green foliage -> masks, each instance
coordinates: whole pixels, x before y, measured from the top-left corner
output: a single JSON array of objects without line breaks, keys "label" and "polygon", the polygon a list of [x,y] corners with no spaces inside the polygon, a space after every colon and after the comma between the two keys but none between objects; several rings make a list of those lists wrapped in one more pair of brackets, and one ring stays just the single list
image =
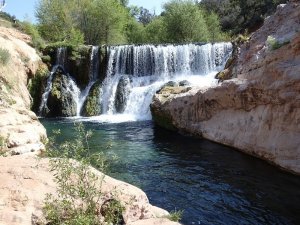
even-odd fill
[{"label": "green foliage", "polygon": [[173,210],[175,211],[171,211],[169,215],[167,217],[168,219],[175,222],[179,222],[181,219],[184,211],[182,210]]},{"label": "green foliage", "polygon": [[272,36],[268,36],[267,40],[267,44],[270,48],[271,46],[271,50],[276,50],[280,48],[285,45],[290,43],[290,41],[284,41],[280,42],[273,37]]},{"label": "green foliage", "polygon": [[209,12],[206,12],[205,17],[206,24],[209,32],[209,40],[213,42],[222,41],[229,41],[230,39],[228,35],[223,32],[222,33],[219,17],[216,13],[212,12],[208,13]]},{"label": "green foliage", "polygon": [[142,24],[137,21],[133,19],[129,21],[126,26],[125,33],[127,38],[127,42],[133,44],[141,44],[146,42],[147,41],[145,37],[145,28]]},{"label": "green foliage", "polygon": [[36,9],[36,14],[39,24],[39,28],[43,37],[51,42],[60,42],[62,41],[74,44],[83,44],[83,39],[86,44],[100,45],[98,44],[112,44],[123,43],[125,40],[123,32],[126,24],[129,12],[123,5],[128,3],[123,1],[107,0],[82,0],[84,1],[68,0],[64,1],[63,8],[60,0],[40,0],[40,1]]},{"label": "green foliage", "polygon": [[33,47],[40,50],[40,49],[44,48],[45,44],[45,43],[41,36],[40,35],[38,30],[37,27],[29,22],[26,21],[19,24],[20,28],[22,31],[30,36],[31,36],[32,40],[32,42],[31,42]]},{"label": "green foliage", "polygon": [[202,0],[199,4],[199,6],[209,12],[213,12],[217,14],[220,18],[221,26],[223,31],[233,34],[243,33],[248,28],[250,32],[254,31],[262,25],[264,19],[268,16],[275,12],[276,8],[278,4],[286,3],[288,1],[286,0],[233,0]]},{"label": "green foliage", "polygon": [[0,47],[0,64],[2,65],[6,65],[9,61],[11,56],[8,50]]},{"label": "green foliage", "polygon": [[150,43],[157,44],[162,43],[169,42],[167,38],[167,33],[164,21],[162,16],[159,16],[154,19],[146,26],[145,31],[145,39]]},{"label": "green foliage", "polygon": [[28,83],[28,89],[31,96],[32,97],[32,101],[31,108],[34,112],[38,112],[41,99],[44,89],[44,84],[50,72],[49,71],[46,65],[42,64],[40,64],[38,69],[36,73],[33,78],[30,79]]},{"label": "green foliage", "polygon": [[165,12],[163,18],[165,24],[167,35],[168,41],[177,43],[182,42],[194,42],[205,41],[205,42],[209,40],[209,32],[203,15],[204,15],[203,11],[196,5],[194,1],[190,0],[172,0],[164,5]]},{"label": "green foliage", "polygon": [[[48,151],[46,152],[46,156],[55,157],[50,160],[51,171],[54,171],[54,178],[58,185],[58,196],[56,196],[49,194],[45,200],[44,213],[48,222],[47,224],[66,224],[71,225],[100,224],[101,217],[104,217],[105,221],[114,222],[118,218],[122,218],[122,212],[124,209],[118,201],[114,199],[111,199],[112,204],[108,204],[104,211],[101,202],[102,198],[101,186],[104,176],[100,177],[95,174],[91,168],[91,164],[95,165],[99,168],[103,170],[106,168],[106,160],[103,154],[92,154],[89,145],[88,141],[92,134],[91,132],[85,132],[83,124],[78,124],[76,127],[77,134],[73,141],[57,145],[50,141],[48,147]],[[55,133],[59,135],[59,130]],[[71,160],[71,158],[75,159],[78,161]]]}]

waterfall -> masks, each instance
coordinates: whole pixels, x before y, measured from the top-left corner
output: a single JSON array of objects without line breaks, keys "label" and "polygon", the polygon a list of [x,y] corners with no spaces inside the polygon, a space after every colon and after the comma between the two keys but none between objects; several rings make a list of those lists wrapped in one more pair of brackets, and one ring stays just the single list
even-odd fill
[{"label": "waterfall", "polygon": [[[57,49],[56,56],[56,62],[51,71],[48,78],[47,77],[47,82],[45,90],[42,96],[41,103],[40,105],[38,114],[42,116],[46,115],[49,111],[49,107],[48,107],[47,103],[49,96],[50,93],[52,89],[52,83],[54,78],[54,74],[59,70],[63,71],[62,72],[62,73],[66,73],[65,70],[67,55],[67,50],[65,47],[61,47]],[[68,79],[64,82],[64,86],[67,94],[70,94],[75,102],[79,102],[79,99],[80,91],[75,82],[71,77],[69,74],[66,74],[66,79]]]},{"label": "waterfall", "polygon": [[67,55],[66,52],[66,48],[62,47],[61,47],[57,49],[56,54],[56,62],[51,71],[48,78],[47,77],[47,82],[45,90],[42,96],[41,103],[40,105],[38,114],[41,115],[43,115],[49,110],[47,106],[47,101],[50,93],[52,89],[52,86],[53,76],[58,69],[60,69],[64,70],[65,60]]},{"label": "waterfall", "polygon": [[77,116],[80,116],[80,113],[83,105],[89,93],[91,88],[96,81],[97,81],[97,77],[99,72],[99,47],[97,46],[93,46],[92,49],[90,57],[90,61],[89,78],[89,82],[88,84],[80,94],[79,96],[79,100],[77,106]]},{"label": "waterfall", "polygon": [[117,46],[112,46],[107,48],[108,56],[107,74],[102,86],[102,112],[108,115],[112,115],[116,114],[115,102],[118,85],[125,76],[128,76],[130,80],[130,94],[127,93],[123,115],[129,115],[135,119],[150,119],[151,115],[149,107],[153,96],[158,89],[165,83],[169,81],[175,81],[188,80],[192,85],[199,86],[205,86],[215,82],[214,75],[219,71],[223,69],[225,63],[231,52],[232,48],[231,43],[220,43],[210,44],[199,45],[195,44],[179,45],[147,45],[135,46],[131,45]]},{"label": "waterfall", "polygon": [[[65,75],[63,83],[64,93],[68,93],[67,104],[71,98],[71,103],[72,113],[74,108],[76,112],[71,114],[79,116],[85,106],[85,102],[89,94],[94,87],[97,88],[94,84],[99,81],[99,100],[102,116],[91,118],[100,121],[121,121],[136,120],[152,119],[149,106],[156,91],[169,81],[185,81],[192,86],[207,86],[217,84],[214,75],[224,67],[226,61],[230,55],[232,50],[232,43],[219,43],[209,44],[163,45],[142,45],[138,46],[132,45],[115,46],[101,47],[106,49],[106,72],[104,80],[100,83],[98,76],[100,70],[99,65],[101,60],[99,47],[93,46],[90,53],[89,76],[89,82],[81,92],[72,77],[64,72]],[[51,92],[54,75],[58,69],[64,71],[65,66],[67,66],[67,53],[66,48],[57,48],[56,64],[52,69],[47,81],[47,85],[43,95],[39,111],[39,115],[46,115],[49,110],[47,104],[49,96]]]}]

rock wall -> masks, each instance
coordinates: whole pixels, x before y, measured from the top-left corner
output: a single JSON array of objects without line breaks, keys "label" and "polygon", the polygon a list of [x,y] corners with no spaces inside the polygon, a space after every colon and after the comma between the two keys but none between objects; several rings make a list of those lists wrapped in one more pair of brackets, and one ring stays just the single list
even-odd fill
[{"label": "rock wall", "polygon": [[249,154],[257,156],[294,173],[300,173],[300,4],[296,2],[291,2],[285,5],[279,5],[275,14],[267,18],[262,27],[250,37],[249,41],[243,44],[238,51],[238,56],[230,70],[231,76],[236,78],[225,81],[217,86],[204,89],[193,88],[184,92],[176,93],[177,87],[170,87],[163,89],[154,96],[151,106],[152,115],[157,124],[175,129],[181,132],[186,132],[237,148]]},{"label": "rock wall", "polygon": [[46,139],[46,131],[39,121],[34,113],[30,111],[31,99],[27,86],[29,79],[33,77],[40,65],[41,61],[36,51],[27,44],[31,41],[30,37],[12,28],[8,28],[0,27],[0,44],[1,48],[9,52],[9,61],[5,64],[0,64],[0,138],[1,144],[0,151],[7,151],[11,154],[18,154],[42,150],[44,146],[41,140]]}]

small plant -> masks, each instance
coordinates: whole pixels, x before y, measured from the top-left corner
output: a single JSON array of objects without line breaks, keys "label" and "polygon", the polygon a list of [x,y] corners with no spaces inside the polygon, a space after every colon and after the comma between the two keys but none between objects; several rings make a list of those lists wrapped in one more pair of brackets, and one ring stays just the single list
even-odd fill
[{"label": "small plant", "polygon": [[[58,185],[58,196],[49,194],[45,200],[44,213],[47,220],[47,224],[53,224],[80,225],[91,224],[96,225],[101,224],[102,220],[109,222],[119,222],[122,217],[123,208],[119,201],[115,200],[114,198],[102,203],[103,199],[102,197],[101,186],[104,176],[100,177],[96,176],[91,169],[91,164],[95,165],[99,168],[106,169],[106,160],[103,154],[92,154],[89,147],[88,140],[92,134],[91,132],[85,132],[83,124],[76,125],[77,137],[71,142],[66,142],[60,145],[55,145],[51,140],[47,146],[51,148],[46,152],[46,156],[55,157],[50,160],[50,165],[51,169],[54,173],[55,180]],[[60,131],[56,131],[56,134],[59,135]],[[72,158],[76,159],[76,161],[71,159]]]},{"label": "small plant", "polygon": [[276,50],[280,48],[285,45],[290,43],[290,41],[286,41],[280,42],[275,38],[271,36],[268,36],[267,40],[267,44],[271,49],[272,50]]},{"label": "small plant", "polygon": [[175,222],[179,222],[181,219],[183,214],[183,210],[174,210],[173,212],[172,210],[168,216],[165,216],[170,220]]},{"label": "small plant", "polygon": [[5,152],[7,149],[7,145],[6,141],[7,143],[7,138],[0,135],[0,156],[5,154]]},{"label": "small plant", "polygon": [[5,65],[9,62],[11,56],[10,55],[9,51],[6,49],[4,49],[0,47],[0,64]]}]

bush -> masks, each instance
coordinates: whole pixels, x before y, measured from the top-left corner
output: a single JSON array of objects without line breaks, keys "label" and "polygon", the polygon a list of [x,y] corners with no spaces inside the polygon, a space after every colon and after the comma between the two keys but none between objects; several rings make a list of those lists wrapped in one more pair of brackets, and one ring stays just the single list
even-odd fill
[{"label": "bush", "polygon": [[4,49],[0,47],[0,64],[5,65],[9,62],[11,56],[10,55],[9,51],[6,49]]},{"label": "bush", "polygon": [[29,80],[28,87],[29,92],[32,98],[32,101],[31,108],[34,112],[38,113],[39,108],[43,93],[45,84],[47,77],[49,74],[50,73],[46,65],[41,63],[38,68],[36,73],[33,78]]},{"label": "bush", "polygon": [[285,45],[290,43],[290,41],[284,41],[280,42],[273,37],[272,36],[268,36],[267,41],[267,46],[271,48],[271,50],[276,50],[280,48]]},{"label": "bush", "polygon": [[183,212],[183,210],[173,210],[175,211],[171,211],[169,215],[167,217],[168,219],[175,222],[179,222],[181,220]]},{"label": "bush", "polygon": [[40,35],[38,30],[35,25],[34,25],[29,22],[23,22],[19,24],[20,30],[24,32],[30,36],[31,36],[32,40],[32,46],[35,48],[39,50],[43,49],[45,45],[45,42]]},{"label": "bush", "polygon": [[[92,224],[94,225],[101,224],[101,217],[108,223],[118,224],[122,218],[122,212],[124,209],[120,203],[114,199],[110,199],[101,204],[102,197],[101,184],[104,177],[99,177],[94,174],[91,169],[91,164],[96,165],[100,168],[105,169],[106,165],[106,160],[103,154],[92,154],[89,147],[88,140],[91,136],[91,132],[85,132],[83,124],[76,125],[77,135],[72,142],[66,142],[60,145],[50,144],[46,153],[47,156],[53,157],[50,162],[51,171],[54,171],[54,176],[55,180],[58,185],[58,196],[56,197],[50,194],[47,196],[44,207],[44,211],[48,224],[60,224],[77,225]],[[71,158],[77,159],[77,161],[71,160]]]}]

